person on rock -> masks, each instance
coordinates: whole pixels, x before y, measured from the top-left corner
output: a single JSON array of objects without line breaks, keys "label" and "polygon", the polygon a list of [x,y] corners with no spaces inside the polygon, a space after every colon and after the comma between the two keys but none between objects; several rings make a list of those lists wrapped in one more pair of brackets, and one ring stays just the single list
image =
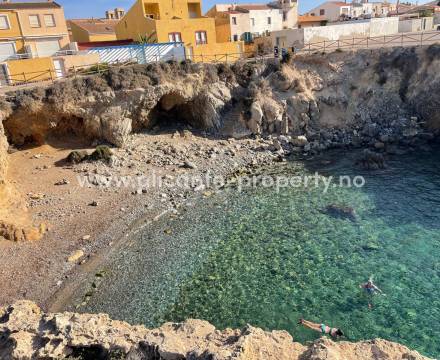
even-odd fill
[{"label": "person on rock", "polygon": [[338,328],[332,328],[322,323],[320,324],[309,321],[302,319],[298,320],[298,324],[301,324],[308,328],[321,333],[324,334],[330,335],[331,337],[336,338],[344,336],[344,333]]}]

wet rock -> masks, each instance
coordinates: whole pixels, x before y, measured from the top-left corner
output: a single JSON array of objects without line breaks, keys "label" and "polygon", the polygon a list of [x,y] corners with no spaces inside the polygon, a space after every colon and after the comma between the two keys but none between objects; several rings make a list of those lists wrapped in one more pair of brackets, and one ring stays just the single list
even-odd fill
[{"label": "wet rock", "polygon": [[364,245],[362,245],[362,249],[364,249],[366,251],[375,251],[380,249],[380,246],[378,244],[374,243],[368,243]]},{"label": "wet rock", "polygon": [[307,137],[302,135],[303,136],[297,136],[297,137],[292,139],[292,143],[294,146],[303,147],[309,143]]},{"label": "wet rock", "polygon": [[346,206],[343,206],[335,204],[332,204],[327,206],[324,210],[325,213],[335,218],[347,219],[354,222],[357,221],[357,216],[354,208]]},{"label": "wet rock", "polygon": [[358,165],[367,170],[372,170],[381,169],[385,168],[385,159],[383,155],[366,149],[367,150],[364,150],[362,154],[356,161],[356,165]]}]

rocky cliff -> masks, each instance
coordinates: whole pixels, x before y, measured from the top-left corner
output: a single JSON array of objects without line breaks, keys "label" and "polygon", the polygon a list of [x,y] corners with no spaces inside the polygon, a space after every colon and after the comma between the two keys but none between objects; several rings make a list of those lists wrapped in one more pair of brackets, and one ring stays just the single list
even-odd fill
[{"label": "rocky cliff", "polygon": [[57,314],[43,313],[33,302],[19,301],[13,305],[0,310],[0,358],[4,360],[15,359],[135,359],[156,360],[199,359],[284,360],[308,359],[321,360],[353,360],[402,359],[421,360],[426,358],[402,345],[379,339],[354,343],[342,341],[334,342],[326,338],[322,338],[308,345],[304,345],[294,342],[291,336],[285,331],[266,332],[248,325],[242,330],[217,330],[208,322],[197,320],[191,320],[178,324],[167,323],[158,329],[149,330],[141,326],[131,326],[126,323],[112,320],[107,315],[95,315],[67,313]]},{"label": "rocky cliff", "polygon": [[428,48],[401,48],[349,53],[318,54],[302,57],[295,57],[293,61],[282,64],[272,61],[264,63],[239,63],[232,65],[218,65],[182,63],[153,64],[111,68],[105,74],[79,78],[57,83],[47,88],[37,88],[10,94],[9,103],[13,110],[4,122],[9,141],[18,145],[30,142],[44,142],[54,136],[66,135],[106,141],[121,147],[131,132],[161,126],[173,126],[178,122],[229,136],[243,136],[252,134],[304,136],[311,141],[306,151],[320,151],[330,147],[345,146],[376,146],[383,148],[386,144],[402,141],[407,145],[413,145],[420,141],[420,132],[424,139],[432,137],[432,130],[440,127],[439,100],[437,95],[440,89],[440,45],[435,45]]},{"label": "rocky cliff", "polygon": [[0,186],[2,186],[5,182],[6,178],[7,162],[7,153],[8,145],[4,130],[3,123],[3,118],[5,117],[0,114]]}]

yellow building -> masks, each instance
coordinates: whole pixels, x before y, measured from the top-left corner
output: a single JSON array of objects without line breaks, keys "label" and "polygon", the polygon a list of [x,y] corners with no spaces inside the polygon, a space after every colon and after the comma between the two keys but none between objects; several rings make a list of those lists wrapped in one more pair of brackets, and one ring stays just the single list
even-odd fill
[{"label": "yellow building", "polygon": [[50,56],[60,50],[67,48],[69,44],[69,39],[63,9],[60,5],[52,1],[30,2],[5,2],[0,3],[0,61],[3,61],[16,55],[25,53],[32,57],[39,57]]},{"label": "yellow building", "polygon": [[179,1],[171,0],[138,0],[116,26],[116,33],[118,40],[125,40],[130,39],[140,42],[155,43],[184,42],[187,57],[195,61],[205,61],[226,60],[226,55],[231,61],[240,57],[243,51],[243,42],[217,41],[215,19],[202,16],[201,0],[183,0]]},{"label": "yellow building", "polygon": [[115,19],[75,19],[71,20],[68,20],[68,25],[70,29],[71,33],[71,40],[73,41],[82,43],[87,42],[98,42],[113,41],[117,40],[115,30],[116,25],[119,20]]},{"label": "yellow building", "polygon": [[46,80],[52,80],[63,77],[73,66],[77,69],[99,62],[99,55],[93,54],[69,55],[61,50],[69,50],[70,44],[63,8],[58,4],[51,0],[30,1],[20,0],[20,2],[12,2],[6,1],[0,2],[0,86],[11,85],[27,82]]}]

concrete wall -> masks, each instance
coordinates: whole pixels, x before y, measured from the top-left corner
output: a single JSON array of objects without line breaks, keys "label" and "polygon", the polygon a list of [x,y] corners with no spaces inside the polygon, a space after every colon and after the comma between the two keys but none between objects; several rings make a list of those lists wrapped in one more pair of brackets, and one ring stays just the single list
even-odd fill
[{"label": "concrete wall", "polygon": [[221,15],[219,12],[215,18],[216,35],[218,43],[219,42],[226,42],[230,41],[231,37],[231,28],[229,16],[226,14]]},{"label": "concrete wall", "polygon": [[53,62],[53,59],[50,57],[45,57],[41,58],[27,59],[15,60],[11,60],[6,62],[8,70],[9,77],[12,84],[18,83],[26,81],[34,81],[49,80],[55,77],[54,73],[55,73]]},{"label": "concrete wall", "polygon": [[271,33],[272,43],[279,46],[286,47],[290,47],[294,46],[300,48],[305,44],[330,40],[336,40],[379,36],[390,35],[398,33],[399,21],[397,17],[391,18],[377,18],[369,20],[365,20],[349,22],[343,22],[331,25],[319,27],[310,27],[303,29],[291,29],[273,32]]},{"label": "concrete wall", "polygon": [[54,59],[58,59],[63,61],[64,65],[64,69],[67,73],[72,70],[90,66],[94,65],[100,62],[100,58],[99,54],[95,53],[87,53],[89,54],[84,54],[64,56],[54,57]]},{"label": "concrete wall", "polygon": [[399,32],[403,33],[407,32],[411,32],[430,31],[433,29],[434,25],[434,21],[433,17],[425,17],[421,18],[412,19],[404,20],[400,20],[399,23]]}]

